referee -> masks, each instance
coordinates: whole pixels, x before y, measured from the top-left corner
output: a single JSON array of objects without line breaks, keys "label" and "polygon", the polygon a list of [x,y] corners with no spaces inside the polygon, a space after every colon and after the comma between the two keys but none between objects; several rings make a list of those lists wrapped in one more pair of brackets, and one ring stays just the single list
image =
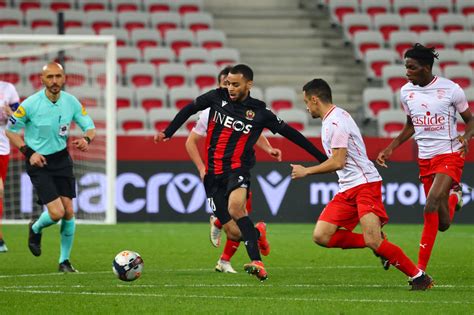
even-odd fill
[{"label": "referee", "polygon": [[[94,123],[76,97],[62,90],[65,80],[64,68],[59,63],[51,62],[42,67],[41,79],[45,88],[29,97],[22,103],[11,117],[7,127],[6,133],[12,144],[18,148],[25,156],[27,172],[37,193],[39,203],[47,206],[47,211],[43,212],[38,219],[30,222],[28,246],[33,255],[41,256],[41,238],[43,229],[56,223],[61,220],[60,234],[61,238],[59,265],[59,272],[78,272],[69,261],[75,230],[75,223],[72,199],[76,197],[75,180],[73,173],[73,162],[67,150],[67,141],[71,122],[75,121],[85,133],[83,138],[72,141],[73,146],[82,151],[88,151],[90,142],[94,139],[95,133]],[[24,139],[19,133],[24,128]]]}]

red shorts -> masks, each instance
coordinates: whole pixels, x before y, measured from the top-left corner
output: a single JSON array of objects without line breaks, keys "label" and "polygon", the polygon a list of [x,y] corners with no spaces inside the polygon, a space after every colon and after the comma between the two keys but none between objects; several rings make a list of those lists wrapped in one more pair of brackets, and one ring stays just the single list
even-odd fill
[{"label": "red shorts", "polygon": [[2,179],[5,184],[8,168],[9,158],[11,156],[7,155],[0,155],[0,176]]},{"label": "red shorts", "polygon": [[461,157],[461,153],[457,152],[451,153],[438,155],[430,159],[418,159],[419,168],[420,172],[419,177],[424,186],[426,196],[427,195],[431,187],[434,180],[434,175],[438,173],[442,173],[447,175],[451,177],[456,184],[460,183],[461,178],[465,160],[465,158]]},{"label": "red shorts", "polygon": [[378,181],[359,185],[343,192],[337,193],[324,209],[318,220],[328,222],[351,231],[356,227],[359,222],[361,217],[368,213],[373,213],[379,217],[382,225],[386,224],[388,220],[388,217],[382,201],[382,182]]}]

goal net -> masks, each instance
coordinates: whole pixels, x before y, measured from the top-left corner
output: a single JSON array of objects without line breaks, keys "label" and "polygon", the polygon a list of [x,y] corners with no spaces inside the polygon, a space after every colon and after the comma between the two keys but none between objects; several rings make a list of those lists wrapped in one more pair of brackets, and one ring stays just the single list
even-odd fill
[{"label": "goal net", "polygon": [[[92,143],[88,152],[82,152],[74,148],[71,143],[75,139],[83,136],[82,130],[73,123],[70,128],[68,150],[74,161],[74,171],[77,183],[77,197],[73,200],[75,215],[78,222],[115,224],[116,220],[115,197],[116,159],[116,132],[115,128],[116,106],[116,53],[115,38],[111,36],[55,35],[1,35],[0,40],[0,80],[9,82],[15,85],[21,101],[43,88],[40,78],[41,69],[48,61],[55,61],[63,65],[66,75],[64,90],[78,98],[96,125],[97,136]],[[29,177],[26,173],[23,155],[12,145],[7,177],[4,186],[4,223],[25,222],[40,215],[46,209],[38,205],[36,196]]]}]

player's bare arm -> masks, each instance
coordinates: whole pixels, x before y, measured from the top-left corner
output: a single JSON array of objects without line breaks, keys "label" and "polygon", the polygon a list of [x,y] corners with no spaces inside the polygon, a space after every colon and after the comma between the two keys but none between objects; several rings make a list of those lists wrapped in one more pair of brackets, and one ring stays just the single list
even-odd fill
[{"label": "player's bare arm", "polygon": [[310,167],[304,167],[301,165],[290,164],[292,168],[292,174],[291,172],[292,179],[302,178],[308,175],[328,173],[343,169],[346,163],[347,153],[347,148],[331,148],[333,154],[329,159],[318,165]]},{"label": "player's bare arm", "polygon": [[469,142],[472,138],[474,131],[474,119],[470,110],[471,109],[467,109],[467,110],[460,114],[463,120],[466,124],[465,134],[458,136],[458,140],[463,144],[462,152],[462,156],[465,156],[468,152],[469,146]]},{"label": "player's bare arm", "polygon": [[400,134],[383,150],[379,153],[376,160],[377,164],[383,167],[387,168],[386,162],[389,158],[394,150],[406,141],[412,137],[415,131],[411,117],[407,116],[406,122]]},{"label": "player's bare arm", "polygon": [[198,169],[201,180],[203,181],[206,170],[206,168],[199,152],[198,144],[200,140],[204,137],[192,131],[191,131],[186,141],[185,146],[186,149],[192,161],[196,167]]},{"label": "player's bare arm", "polygon": [[271,156],[277,160],[280,161],[282,160],[282,153],[280,149],[272,147],[268,139],[262,134],[261,134],[256,143],[257,146],[266,152]]}]

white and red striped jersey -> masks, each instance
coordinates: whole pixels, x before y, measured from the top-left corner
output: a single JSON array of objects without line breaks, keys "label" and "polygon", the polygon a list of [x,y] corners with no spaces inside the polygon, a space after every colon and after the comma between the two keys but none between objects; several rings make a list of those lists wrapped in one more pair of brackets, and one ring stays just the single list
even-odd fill
[{"label": "white and red striped jersey", "polygon": [[466,111],[469,107],[465,94],[459,85],[448,79],[435,76],[433,80],[427,85],[422,87],[414,85],[410,82],[401,87],[400,98],[404,111],[410,116],[413,123],[415,132],[414,137],[418,146],[418,157],[424,159],[428,159],[441,154],[457,152],[462,146],[460,142],[456,139],[458,135],[456,124],[457,120],[456,113]]},{"label": "white and red striped jersey", "polygon": [[19,101],[19,97],[17,92],[15,88],[11,83],[0,81],[0,155],[8,155],[10,152],[10,143],[5,133],[5,129],[8,116],[6,115],[4,107],[12,105],[18,105]]},{"label": "white and red striped jersey", "polygon": [[341,148],[347,148],[347,153],[346,164],[342,170],[337,171],[339,181],[340,191],[344,191],[362,184],[372,182],[381,181],[382,179],[379,173],[372,162],[368,159],[365,146],[359,129],[355,122],[348,112],[338,107],[334,106],[330,110],[325,116],[322,121],[322,143],[328,157],[332,156],[332,149]]},{"label": "white and red striped jersey", "polygon": [[200,112],[196,124],[193,128],[192,131],[201,136],[206,136],[207,134],[208,122],[209,118],[210,108],[206,108],[206,109]]}]

